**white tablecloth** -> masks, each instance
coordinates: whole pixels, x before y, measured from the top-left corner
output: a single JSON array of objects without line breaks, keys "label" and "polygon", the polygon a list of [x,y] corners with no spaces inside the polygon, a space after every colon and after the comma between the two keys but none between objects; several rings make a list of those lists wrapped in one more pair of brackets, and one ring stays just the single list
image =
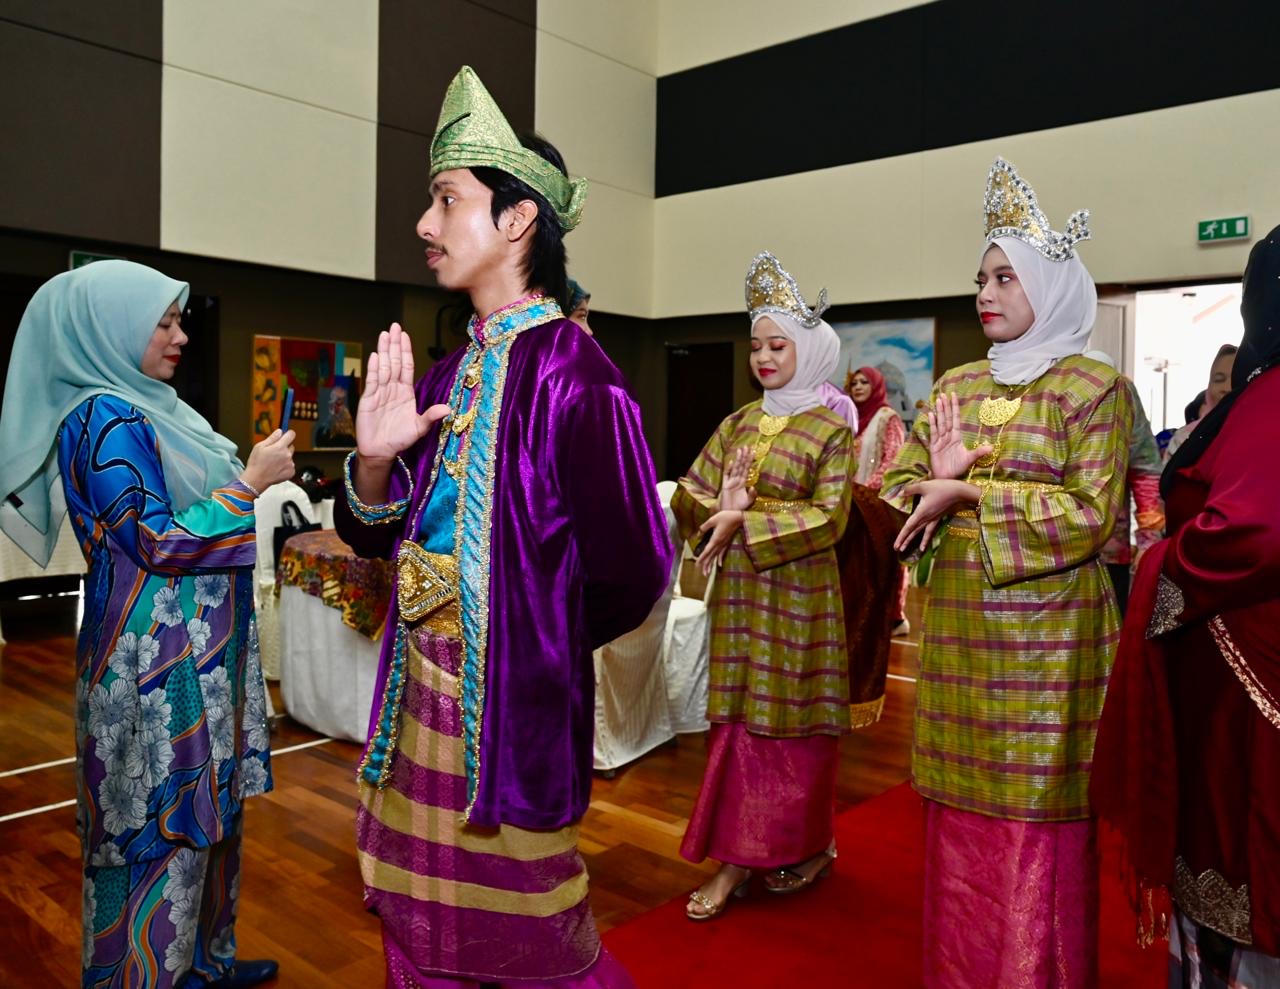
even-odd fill
[{"label": "white tablecloth", "polygon": [[285,708],[294,719],[324,735],[363,743],[366,739],[381,645],[343,624],[341,613],[296,586],[283,586],[279,599],[280,661],[280,682]]},{"label": "white tablecloth", "polygon": [[672,601],[666,624],[663,657],[666,688],[672,727],[676,733],[700,732],[708,729],[707,709],[709,677],[710,616],[705,602],[701,599],[679,597]]},{"label": "white tablecloth", "polygon": [[[674,598],[668,613],[662,649],[662,657],[671,724],[676,733],[700,732],[708,729],[707,708],[709,681],[710,619],[708,607],[712,594],[715,577],[706,581],[702,597],[685,596],[677,579],[674,590]],[[693,560],[691,547],[685,542],[680,544],[677,555],[688,562]],[[675,486],[673,482],[663,482],[658,488],[668,485],[666,498],[668,502]]]}]

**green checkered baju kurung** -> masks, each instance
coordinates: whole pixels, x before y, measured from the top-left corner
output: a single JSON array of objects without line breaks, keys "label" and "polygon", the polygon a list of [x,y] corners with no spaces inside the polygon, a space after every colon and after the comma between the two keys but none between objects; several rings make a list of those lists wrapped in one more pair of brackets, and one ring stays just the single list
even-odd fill
[{"label": "green checkered baju kurung", "polygon": [[[708,718],[715,723],[742,723],[749,732],[772,737],[799,737],[846,732],[849,728],[849,681],[839,577],[834,548],[845,528],[851,504],[852,433],[837,414],[821,407],[792,416],[762,462],[756,501],[724,555],[712,594]],[[683,538],[696,541],[698,527],[716,512],[725,455],[742,446],[752,447],[758,439],[762,408],[757,400],[726,418],[680,483],[671,503]],[[776,502],[795,502],[794,509]]]},{"label": "green checkered baju kurung", "polygon": [[[938,529],[924,624],[916,705],[913,769],[915,787],[925,797],[965,810],[1025,821],[1062,821],[1088,817],[1087,791],[1096,729],[1119,636],[1119,616],[1112,589],[1099,556],[1123,501],[1133,407],[1117,373],[1105,365],[1079,355],[1061,360],[1025,391],[1019,411],[1004,429],[996,467],[975,519],[956,518]],[[947,372],[934,391],[958,394],[966,443],[971,447],[994,440],[994,428],[979,434],[978,408],[984,398],[1009,393],[993,381],[985,359]],[[923,415],[884,480],[884,498],[906,512],[912,500],[900,494],[902,485],[929,476],[928,423]],[[987,481],[989,471],[976,470],[974,481]]]}]

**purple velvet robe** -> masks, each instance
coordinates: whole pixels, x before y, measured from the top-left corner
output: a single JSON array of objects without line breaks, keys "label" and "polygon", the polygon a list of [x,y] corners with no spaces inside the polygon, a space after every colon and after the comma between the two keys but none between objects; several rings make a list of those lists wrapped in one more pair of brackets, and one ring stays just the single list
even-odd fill
[{"label": "purple velvet robe", "polygon": [[[512,344],[496,442],[490,561],[490,611],[479,786],[469,822],[483,826],[510,824],[527,828],[558,828],[581,819],[589,803],[594,727],[594,669],[591,650],[638,626],[665,589],[673,558],[651,456],[642,432],[640,412],[622,376],[591,337],[563,317],[524,331]],[[339,498],[334,516],[338,532],[359,556],[394,558],[408,522],[366,526],[352,514],[345,498]],[[417,385],[418,409],[447,402],[465,347],[436,364]],[[414,519],[418,505],[428,497],[429,474],[439,435],[439,427],[401,456],[414,478],[414,502],[404,518]],[[376,719],[386,681],[399,611],[394,588],[372,717]],[[397,500],[407,492],[401,472],[393,470],[390,497]]]}]

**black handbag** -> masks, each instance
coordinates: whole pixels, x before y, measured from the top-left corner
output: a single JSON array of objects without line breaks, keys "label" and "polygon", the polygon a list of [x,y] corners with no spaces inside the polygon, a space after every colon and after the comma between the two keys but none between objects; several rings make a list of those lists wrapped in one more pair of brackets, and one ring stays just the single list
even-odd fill
[{"label": "black handbag", "polygon": [[290,538],[296,535],[321,529],[321,524],[317,522],[308,522],[298,506],[293,500],[283,502],[281,517],[282,524],[275,527],[273,534],[274,560],[278,566],[285,542]]}]

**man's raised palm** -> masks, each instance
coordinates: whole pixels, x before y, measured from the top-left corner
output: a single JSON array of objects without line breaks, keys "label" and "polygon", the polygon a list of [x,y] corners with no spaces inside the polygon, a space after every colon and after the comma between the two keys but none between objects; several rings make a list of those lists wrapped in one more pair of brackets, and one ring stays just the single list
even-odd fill
[{"label": "man's raised palm", "polygon": [[362,459],[391,459],[426,435],[433,424],[450,412],[447,405],[435,405],[419,415],[414,388],[414,361],[409,337],[398,324],[392,324],[391,329],[380,334],[377,351],[370,356],[365,387],[356,414],[357,449]]}]

